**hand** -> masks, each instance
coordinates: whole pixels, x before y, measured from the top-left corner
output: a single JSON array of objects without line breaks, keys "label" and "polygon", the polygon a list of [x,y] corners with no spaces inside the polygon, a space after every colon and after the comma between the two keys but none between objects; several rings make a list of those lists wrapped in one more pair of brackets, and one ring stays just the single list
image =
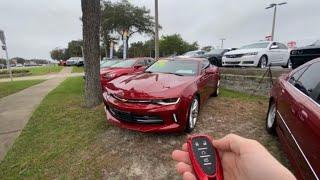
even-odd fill
[{"label": "hand", "polygon": [[[213,140],[213,144],[219,152],[221,159],[223,170],[224,175],[224,179],[228,180],[232,179],[247,180],[271,180],[292,180],[296,179],[293,174],[278,162],[262,145],[256,141],[248,139],[246,139],[236,135],[230,134],[219,140]],[[176,166],[177,171],[183,176],[183,180],[196,180],[191,164],[187,150],[187,145],[186,143],[182,145],[182,150],[177,150],[173,151],[172,156],[173,159],[178,162]]]}]

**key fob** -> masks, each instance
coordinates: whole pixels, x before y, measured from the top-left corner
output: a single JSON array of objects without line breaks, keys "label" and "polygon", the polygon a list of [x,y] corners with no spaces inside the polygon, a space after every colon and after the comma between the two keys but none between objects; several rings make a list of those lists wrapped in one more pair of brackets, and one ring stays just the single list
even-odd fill
[{"label": "key fob", "polygon": [[220,158],[217,150],[213,146],[211,138],[205,135],[193,135],[195,136],[190,136],[187,141],[187,144],[189,156],[193,167],[193,169],[196,175],[199,180],[223,180],[223,171]]}]

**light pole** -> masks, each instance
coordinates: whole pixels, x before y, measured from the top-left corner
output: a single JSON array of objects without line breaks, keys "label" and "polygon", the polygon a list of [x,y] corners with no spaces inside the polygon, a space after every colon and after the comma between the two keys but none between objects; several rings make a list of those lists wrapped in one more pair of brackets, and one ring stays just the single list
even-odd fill
[{"label": "light pole", "polygon": [[2,49],[5,50],[6,56],[7,69],[8,69],[11,81],[13,81],[11,67],[9,58],[7,48],[6,41],[5,37],[4,32],[3,30],[0,30],[0,40],[2,43],[3,44]]},{"label": "light pole", "polygon": [[159,56],[159,28],[158,13],[158,0],[155,0],[155,60],[158,60]]},{"label": "light pole", "polygon": [[224,43],[224,41],[227,39],[224,38],[219,39],[221,40],[221,49],[223,49]]},{"label": "light pole", "polygon": [[275,40],[274,39],[275,26],[276,20],[277,6],[279,6],[287,4],[287,2],[283,2],[281,3],[276,4],[276,3],[271,4],[267,7],[265,8],[267,9],[274,8],[273,24],[272,25],[271,41]]},{"label": "light pole", "polygon": [[123,60],[126,60],[127,58],[127,47],[128,49],[127,45],[128,31],[126,30],[124,30],[123,37],[123,44],[124,42],[123,47]]}]

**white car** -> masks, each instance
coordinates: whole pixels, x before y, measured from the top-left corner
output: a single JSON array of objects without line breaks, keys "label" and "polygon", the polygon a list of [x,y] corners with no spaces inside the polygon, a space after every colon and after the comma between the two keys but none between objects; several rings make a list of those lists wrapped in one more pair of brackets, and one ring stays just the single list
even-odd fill
[{"label": "white car", "polygon": [[255,67],[264,68],[269,65],[274,66],[281,66],[285,68],[291,68],[291,63],[289,57],[290,57],[290,53],[287,46],[282,43],[270,41],[263,41],[251,44],[242,47],[236,50],[225,53],[222,59],[222,66],[234,66]]},{"label": "white car", "polygon": [[83,58],[81,57],[73,57],[69,58],[66,62],[66,65],[69,66],[73,66],[77,65],[82,62],[83,62]]}]

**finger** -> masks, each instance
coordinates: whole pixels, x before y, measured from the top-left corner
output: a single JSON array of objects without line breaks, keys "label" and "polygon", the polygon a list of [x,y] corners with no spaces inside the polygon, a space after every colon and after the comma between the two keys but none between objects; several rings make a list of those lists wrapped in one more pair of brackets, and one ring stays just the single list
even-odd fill
[{"label": "finger", "polygon": [[243,143],[245,140],[245,138],[243,138],[237,135],[231,134],[230,134],[218,140],[213,140],[213,144],[218,150],[223,151],[230,151],[239,154],[241,149],[241,147]]},{"label": "finger", "polygon": [[189,154],[187,152],[179,150],[175,150],[174,152],[173,150],[172,157],[175,161],[182,162],[189,164],[192,164],[190,163]]},{"label": "finger", "polygon": [[187,143],[184,143],[182,146],[182,150],[184,151],[188,151]]},{"label": "finger", "polygon": [[185,172],[193,172],[193,170],[191,166],[185,163],[181,162],[179,162],[176,166],[176,168],[179,174],[183,175]]},{"label": "finger", "polygon": [[183,180],[197,180],[194,174],[193,174],[189,172],[185,172],[183,175]]}]

